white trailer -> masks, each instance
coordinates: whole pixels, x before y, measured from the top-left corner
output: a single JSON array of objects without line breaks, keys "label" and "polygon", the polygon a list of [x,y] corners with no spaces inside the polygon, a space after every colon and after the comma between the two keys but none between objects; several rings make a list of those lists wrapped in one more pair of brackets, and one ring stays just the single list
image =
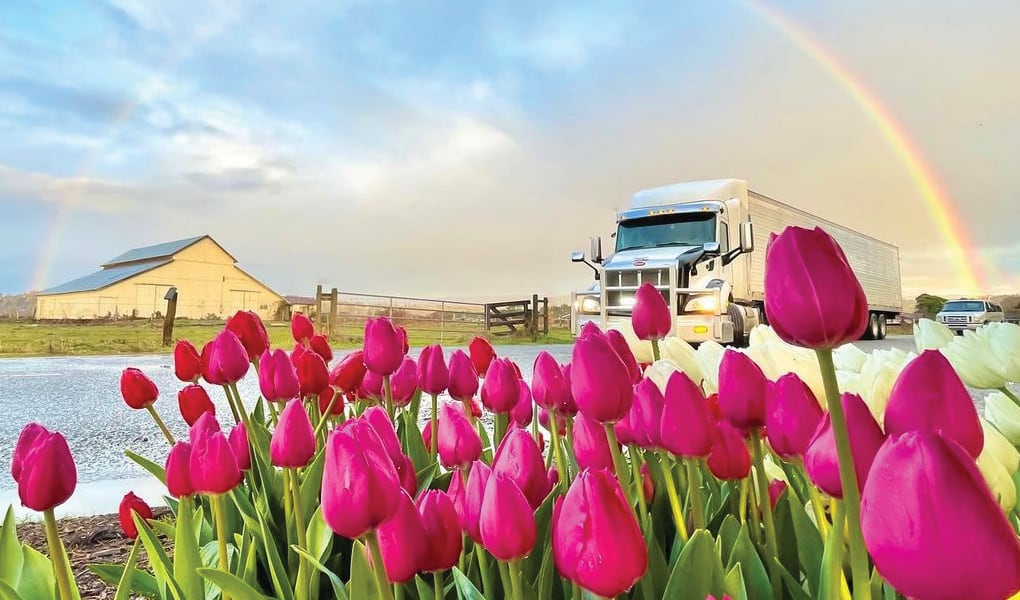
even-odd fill
[{"label": "white trailer", "polygon": [[576,334],[585,322],[594,320],[602,327],[630,331],[630,313],[637,287],[646,282],[653,283],[668,302],[675,317],[673,333],[692,343],[713,340],[720,343],[742,345],[753,327],[765,321],[764,266],[769,237],[789,226],[820,227],[833,236],[843,249],[868,298],[871,321],[864,338],[884,339],[887,321],[902,312],[899,252],[897,247],[749,190],[744,180],[726,179],[676,184],[634,193],[628,208],[618,213],[614,252],[603,258],[601,238],[592,238],[590,257],[574,251],[572,261],[588,264],[595,272],[595,282],[586,290],[573,293],[572,325]]}]

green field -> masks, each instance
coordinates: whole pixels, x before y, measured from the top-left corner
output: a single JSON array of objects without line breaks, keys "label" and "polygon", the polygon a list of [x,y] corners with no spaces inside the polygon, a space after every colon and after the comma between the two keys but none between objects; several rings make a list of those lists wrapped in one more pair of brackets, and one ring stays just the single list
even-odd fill
[{"label": "green field", "polygon": [[[66,355],[92,355],[158,353],[170,352],[171,348],[162,347],[162,322],[137,320],[112,323],[76,324],[54,324],[26,321],[0,322],[0,357]],[[181,322],[175,324],[174,339],[188,339],[199,347],[217,334],[222,329],[222,324]],[[568,329],[554,329],[547,335],[540,335],[535,343],[527,336],[493,336],[493,344],[545,344],[570,343],[572,339]],[[291,348],[293,344],[288,323],[267,323],[267,329],[273,347]],[[341,349],[359,347],[362,330],[354,328],[344,328],[330,340],[334,348]],[[439,331],[410,330],[409,335],[410,344],[415,347],[440,342]],[[449,347],[464,346],[476,333],[444,332],[442,344]]]}]

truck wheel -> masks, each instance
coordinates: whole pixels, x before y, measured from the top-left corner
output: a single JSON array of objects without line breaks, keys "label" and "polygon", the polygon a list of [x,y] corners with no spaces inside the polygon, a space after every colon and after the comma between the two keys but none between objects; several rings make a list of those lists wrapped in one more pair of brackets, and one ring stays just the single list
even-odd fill
[{"label": "truck wheel", "polygon": [[886,339],[887,333],[887,316],[884,314],[880,314],[878,317],[878,335],[876,339],[881,340]]},{"label": "truck wheel", "polygon": [[731,345],[735,347],[744,347],[746,344],[746,336],[744,330],[744,315],[740,306],[731,303],[728,308],[728,316],[730,317],[733,327],[733,340]]},{"label": "truck wheel", "polygon": [[878,317],[876,313],[869,313],[869,320],[868,325],[861,337],[862,340],[873,340],[877,339],[878,333]]}]

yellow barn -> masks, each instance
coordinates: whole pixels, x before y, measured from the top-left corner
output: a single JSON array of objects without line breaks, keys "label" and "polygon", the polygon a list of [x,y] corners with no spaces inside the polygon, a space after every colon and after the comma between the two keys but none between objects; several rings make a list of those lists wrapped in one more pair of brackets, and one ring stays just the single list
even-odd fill
[{"label": "yellow barn", "polygon": [[199,319],[228,317],[239,310],[252,310],[265,319],[274,319],[284,302],[281,296],[237,266],[236,259],[208,235],[129,250],[103,264],[98,271],[38,293],[35,319],[47,320],[131,317],[148,318],[164,314],[167,304],[165,297],[172,286],[177,289],[176,317]]}]

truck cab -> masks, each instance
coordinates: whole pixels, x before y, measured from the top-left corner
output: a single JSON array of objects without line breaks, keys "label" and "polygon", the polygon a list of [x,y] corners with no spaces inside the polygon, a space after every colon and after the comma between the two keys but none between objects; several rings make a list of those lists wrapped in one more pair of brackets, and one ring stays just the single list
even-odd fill
[{"label": "truck cab", "polygon": [[968,299],[967,298],[947,301],[942,309],[936,316],[936,320],[960,335],[965,330],[974,330],[987,323],[1005,321],[1005,315],[1001,306],[989,301],[978,299]]}]

